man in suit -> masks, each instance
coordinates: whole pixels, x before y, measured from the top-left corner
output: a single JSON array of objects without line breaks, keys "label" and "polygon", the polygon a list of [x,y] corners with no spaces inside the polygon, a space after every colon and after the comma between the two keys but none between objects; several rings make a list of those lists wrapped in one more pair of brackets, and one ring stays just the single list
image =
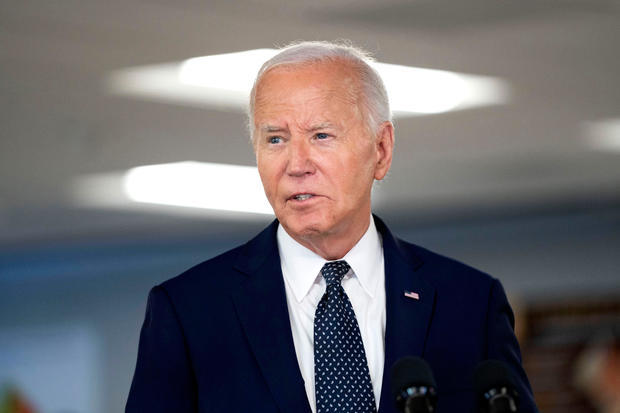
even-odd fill
[{"label": "man in suit", "polygon": [[479,271],[395,238],[381,220],[371,214],[371,188],[374,181],[383,179],[390,168],[395,137],[385,88],[363,52],[349,46],[320,42],[306,42],[287,47],[261,67],[250,98],[250,124],[259,173],[277,220],[248,243],[205,262],[152,289],[141,334],[136,370],[127,405],[126,412],[377,412],[396,412],[390,388],[389,369],[399,358],[410,355],[426,358],[434,373],[438,388],[438,413],[469,412],[476,408],[471,376],[477,364],[486,359],[502,359],[514,371],[523,412],[537,412],[520,359],[519,347],[513,332],[513,316],[500,282]]}]

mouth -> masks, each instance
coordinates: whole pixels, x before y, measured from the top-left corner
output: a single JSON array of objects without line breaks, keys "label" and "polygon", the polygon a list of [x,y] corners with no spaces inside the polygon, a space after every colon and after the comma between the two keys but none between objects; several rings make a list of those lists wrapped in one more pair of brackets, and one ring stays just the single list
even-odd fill
[{"label": "mouth", "polygon": [[289,200],[300,201],[305,201],[314,197],[315,197],[315,194],[307,193],[299,193],[290,197]]}]

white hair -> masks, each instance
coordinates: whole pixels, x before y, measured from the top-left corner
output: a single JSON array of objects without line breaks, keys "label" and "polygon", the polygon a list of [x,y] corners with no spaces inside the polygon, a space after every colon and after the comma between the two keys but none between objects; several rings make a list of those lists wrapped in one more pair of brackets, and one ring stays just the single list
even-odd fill
[{"label": "white hair", "polygon": [[363,103],[362,109],[369,131],[376,132],[381,124],[392,119],[387,93],[383,82],[376,70],[368,64],[374,60],[370,54],[364,50],[344,42],[310,41],[303,41],[290,44],[280,49],[279,53],[264,63],[258,73],[251,91],[248,112],[248,126],[251,138],[253,137],[254,125],[254,114],[257,86],[267,72],[277,67],[285,65],[290,66],[327,62],[342,61],[349,63],[358,76],[360,84]]}]

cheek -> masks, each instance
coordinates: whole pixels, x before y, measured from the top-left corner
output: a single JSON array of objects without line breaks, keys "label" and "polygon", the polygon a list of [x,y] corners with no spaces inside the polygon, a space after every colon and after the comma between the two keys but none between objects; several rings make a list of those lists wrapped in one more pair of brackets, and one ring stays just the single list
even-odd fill
[{"label": "cheek", "polygon": [[278,170],[274,162],[271,162],[267,159],[261,159],[257,161],[258,172],[266,194],[270,201],[272,197],[276,196],[279,177]]},{"label": "cheek", "polygon": [[350,181],[351,186],[358,188],[364,186],[369,185],[369,181],[374,180],[375,161],[374,152],[370,148],[360,149],[361,149],[348,159],[341,167],[340,172],[345,171],[342,177],[346,176],[346,179]]},{"label": "cheek", "polygon": [[257,167],[262,184],[266,191],[270,188],[270,183],[271,185],[272,179],[271,174],[268,167],[266,167],[264,163],[260,161],[257,162]]},{"label": "cheek", "polygon": [[343,192],[346,193],[347,199],[344,201],[349,204],[358,204],[368,197],[374,180],[374,164],[369,157],[363,157],[361,156],[354,159],[346,165],[339,171]]}]

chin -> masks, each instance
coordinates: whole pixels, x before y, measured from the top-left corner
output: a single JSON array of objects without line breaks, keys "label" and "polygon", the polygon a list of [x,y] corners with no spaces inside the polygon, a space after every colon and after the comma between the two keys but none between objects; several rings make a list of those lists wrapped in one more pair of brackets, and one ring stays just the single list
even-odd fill
[{"label": "chin", "polygon": [[321,216],[305,215],[303,216],[295,216],[283,217],[279,220],[283,226],[291,236],[304,238],[309,237],[313,237],[327,232],[329,227],[325,219]]}]

